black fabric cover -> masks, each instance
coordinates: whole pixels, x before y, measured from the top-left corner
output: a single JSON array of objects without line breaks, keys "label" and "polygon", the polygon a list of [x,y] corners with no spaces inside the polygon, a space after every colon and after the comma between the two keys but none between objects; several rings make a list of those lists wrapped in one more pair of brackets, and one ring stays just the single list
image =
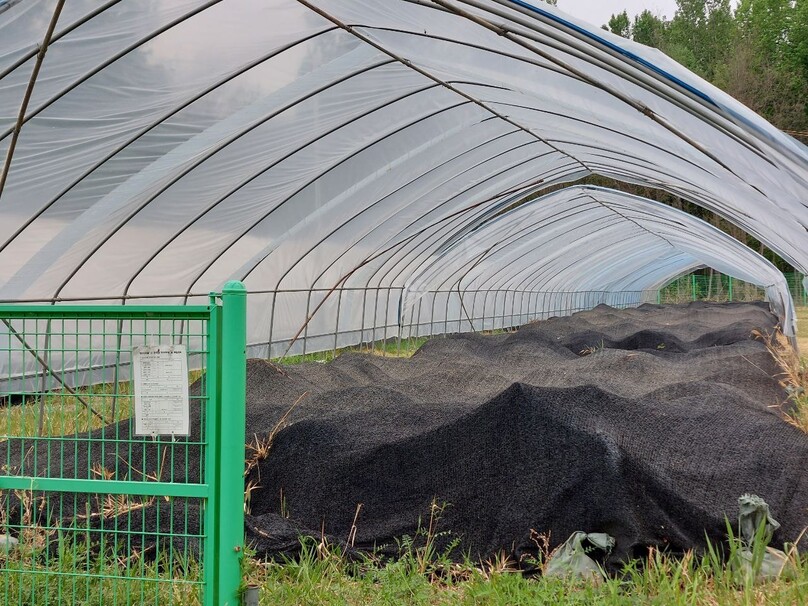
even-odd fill
[{"label": "black fabric cover", "polygon": [[[249,364],[249,428],[268,428],[302,392],[309,392],[275,440],[269,457],[250,475],[261,486],[253,496],[250,523],[258,528],[266,518],[268,535],[278,531],[278,512],[286,512],[299,530],[346,539],[360,502],[355,547],[394,553],[398,536],[415,534],[419,519],[425,524],[433,500],[447,504],[439,527],[462,538],[460,551],[482,559],[502,550],[516,557],[536,551],[530,532],[550,533],[553,546],[563,542],[573,531],[604,532],[617,538],[611,563],[644,554],[649,544],[677,551],[703,547],[707,535],[719,541],[725,534],[725,516],[737,520],[737,496],[749,492],[763,496],[783,525],[775,540],[794,540],[808,523],[808,436],[785,423],[776,413],[785,396],[775,377],[778,372],[763,344],[750,338],[753,329],[772,331],[776,321],[762,305],[697,303],[673,307],[647,306],[623,312],[606,307],[526,326],[514,333],[489,336],[466,334],[431,340],[409,360],[347,353],[330,364],[311,364],[278,370],[256,360]],[[254,537],[270,556],[275,548],[267,537]]]}]

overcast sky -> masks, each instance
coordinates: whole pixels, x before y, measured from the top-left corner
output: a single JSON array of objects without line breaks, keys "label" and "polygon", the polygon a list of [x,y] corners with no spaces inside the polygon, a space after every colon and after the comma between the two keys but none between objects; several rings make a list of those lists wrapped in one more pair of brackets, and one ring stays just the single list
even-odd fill
[{"label": "overcast sky", "polygon": [[646,9],[659,16],[665,16],[669,19],[674,16],[676,5],[676,0],[558,0],[558,8],[567,13],[596,25],[600,26],[608,22],[611,15],[626,10],[630,18]]}]

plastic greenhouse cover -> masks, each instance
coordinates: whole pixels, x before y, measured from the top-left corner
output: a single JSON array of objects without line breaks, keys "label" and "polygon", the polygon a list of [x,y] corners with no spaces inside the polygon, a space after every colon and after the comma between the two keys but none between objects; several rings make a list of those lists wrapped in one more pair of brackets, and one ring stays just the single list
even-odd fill
[{"label": "plastic greenhouse cover", "polygon": [[474,229],[445,244],[406,286],[403,308],[411,306],[425,293],[446,289],[465,291],[504,290],[521,291],[649,291],[664,285],[672,275],[680,275],[698,267],[709,266],[738,279],[764,286],[769,300],[790,327],[795,317],[787,283],[781,272],[766,259],[740,242],[702,220],[684,212],[648,199],[605,188],[590,186],[572,186],[529,201],[511,210],[481,221]]},{"label": "plastic greenhouse cover", "polygon": [[[484,322],[507,322],[498,309],[520,305],[538,312],[610,302],[639,304],[660,284],[702,264],[762,286],[792,332],[792,305],[782,281],[759,256],[716,231],[660,205],[601,190],[574,188],[507,214],[502,211],[533,194],[595,174],[664,190],[701,205],[744,229],[801,271],[808,272],[808,149],[657,51],[611,35],[543,3],[506,0],[176,0],[156,2],[70,0],[60,15],[30,97],[0,197],[0,300],[198,301],[230,279],[244,280],[249,292],[249,338],[253,355],[282,354],[305,321],[308,351],[397,335],[410,329],[472,328],[460,320],[463,302],[450,292],[458,278],[465,292],[503,292],[471,298]],[[55,0],[25,0],[0,11],[0,158],[6,157]],[[518,231],[499,234],[517,220]]]}]

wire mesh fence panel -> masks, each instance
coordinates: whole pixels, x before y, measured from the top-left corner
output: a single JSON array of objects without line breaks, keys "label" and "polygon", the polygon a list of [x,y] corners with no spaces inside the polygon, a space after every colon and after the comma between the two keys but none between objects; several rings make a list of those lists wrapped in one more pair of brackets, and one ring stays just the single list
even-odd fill
[{"label": "wire mesh fence panel", "polygon": [[243,440],[235,446],[221,441],[221,307],[212,302],[210,306],[158,307],[0,306],[1,353],[6,371],[0,379],[0,597],[7,604],[217,604],[219,587],[218,530],[222,510],[215,496],[221,471],[222,447],[243,451]]},{"label": "wire mesh fence panel", "polygon": [[753,284],[736,279],[726,275],[716,273],[709,275],[702,275],[692,274],[680,277],[660,289],[658,302],[662,304],[678,304],[693,301],[731,302],[740,302],[763,301],[765,297],[765,289]]},{"label": "wire mesh fence panel", "polygon": [[[621,309],[636,307],[646,303],[679,304],[695,301],[726,302],[764,301],[767,295],[765,288],[715,272],[711,274],[689,274],[672,281],[660,289],[600,291],[573,291],[494,288],[484,289],[451,288],[420,291],[398,286],[271,291],[260,303],[250,303],[258,318],[269,309],[268,341],[257,340],[248,344],[249,355],[292,364],[305,361],[328,362],[345,350],[362,351],[381,354],[410,355],[429,337],[468,332],[482,333],[514,330],[527,323],[569,315],[603,305]],[[796,305],[808,305],[808,296],[803,285],[804,274],[785,274]]]},{"label": "wire mesh fence panel", "polygon": [[804,283],[806,275],[799,272],[791,272],[784,274],[795,305],[804,307],[808,305],[808,290],[806,290]]}]

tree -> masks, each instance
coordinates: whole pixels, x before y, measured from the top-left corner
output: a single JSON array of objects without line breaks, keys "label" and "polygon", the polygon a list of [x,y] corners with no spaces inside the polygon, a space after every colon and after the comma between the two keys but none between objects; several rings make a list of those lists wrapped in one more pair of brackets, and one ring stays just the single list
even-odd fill
[{"label": "tree", "polygon": [[649,10],[645,10],[635,17],[631,31],[633,40],[639,43],[649,46],[662,49],[665,43],[666,29],[666,24],[662,19],[652,14]]},{"label": "tree", "polygon": [[772,58],[781,58],[785,53],[789,43],[789,36],[796,10],[790,0],[741,0],[736,16],[744,33],[749,39],[753,39],[759,51]]},{"label": "tree", "polygon": [[[645,10],[630,22],[626,11],[613,15],[604,29],[659,49],[740,101],[781,129],[808,143],[808,0],[743,0],[733,13],[731,0],[677,0],[677,10],[672,20],[666,21]],[[691,204],[664,193],[624,184],[610,184],[623,190],[653,198],[707,220],[763,254],[783,270],[790,270],[786,263],[738,227]]]},{"label": "tree", "polygon": [[631,33],[630,21],[626,11],[625,10],[621,13],[612,15],[607,25],[608,26],[608,30],[615,34],[630,39]]},{"label": "tree", "polygon": [[668,31],[666,52],[688,68],[709,80],[713,78],[716,72],[724,62],[735,38],[736,26],[731,9],[730,0],[677,0],[677,10]]},{"label": "tree", "polygon": [[788,58],[792,65],[803,74],[803,78],[808,82],[808,0],[796,0],[794,8],[791,31],[789,32],[788,53]]},{"label": "tree", "polygon": [[782,129],[798,135],[808,132],[808,0],[742,0],[735,16],[739,31],[739,43],[735,50],[739,54],[728,63],[733,71],[720,86]]}]

